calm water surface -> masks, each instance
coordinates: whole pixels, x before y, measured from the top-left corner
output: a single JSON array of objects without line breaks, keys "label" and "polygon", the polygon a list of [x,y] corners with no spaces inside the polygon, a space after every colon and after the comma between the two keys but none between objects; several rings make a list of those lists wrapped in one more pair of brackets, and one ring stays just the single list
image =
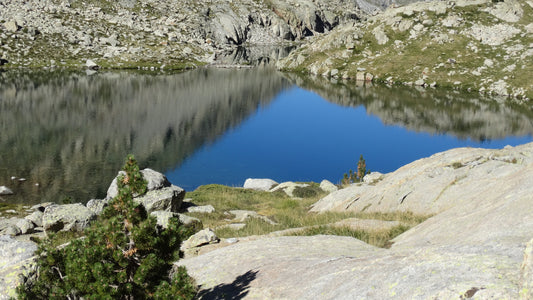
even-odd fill
[{"label": "calm water surface", "polygon": [[[67,198],[81,202],[104,196],[110,182],[122,165],[125,154],[134,153],[142,167],[148,167],[164,172],[171,182],[190,191],[203,184],[214,183],[241,186],[246,178],[271,178],[277,181],[320,181],[325,178],[337,184],[347,170],[355,167],[359,155],[363,154],[371,171],[390,172],[407,163],[451,148],[467,146],[493,148],[532,142],[533,124],[533,111],[530,106],[514,104],[500,99],[449,91],[357,86],[353,82],[339,83],[323,79],[284,75],[268,69],[238,70],[203,69],[179,74],[104,73],[88,76],[82,73],[0,73],[0,185],[5,185],[15,190],[15,195],[2,197],[0,201],[30,203],[47,201],[60,202]],[[24,182],[12,180],[11,176],[27,178]]]}]

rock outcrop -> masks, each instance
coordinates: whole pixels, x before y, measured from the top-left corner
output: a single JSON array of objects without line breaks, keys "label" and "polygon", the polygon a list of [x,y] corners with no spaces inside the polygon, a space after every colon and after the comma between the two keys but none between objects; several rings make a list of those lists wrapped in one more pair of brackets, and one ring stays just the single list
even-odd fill
[{"label": "rock outcrop", "polygon": [[[436,214],[429,219],[394,239],[390,249],[376,248],[353,238],[329,236],[295,237],[276,237],[241,242],[195,257],[182,260],[176,264],[184,265],[201,286],[200,297],[206,299],[221,293],[252,298],[289,299],[316,299],[317,295],[322,299],[420,299],[494,298],[515,299],[521,296],[526,299],[531,280],[531,245],[526,246],[533,236],[533,214],[530,208],[533,194],[533,143],[500,150],[470,149],[454,149],[415,162],[389,174],[373,186],[365,184],[342,189],[335,193],[344,193],[341,202],[328,202],[323,199],[313,207],[326,209],[326,203],[335,204],[328,208],[343,211],[350,209],[387,212],[397,210]],[[377,197],[367,202],[363,196],[375,189]],[[439,188],[441,180],[447,183],[447,188]]]},{"label": "rock outcrop", "polygon": [[435,154],[428,158],[424,158],[404,166],[394,172],[384,175],[381,180],[373,184],[355,184],[330,194],[313,205],[311,212],[338,211],[354,211],[377,212],[410,211],[417,214],[437,214],[454,207],[462,207],[467,204],[479,202],[483,200],[487,203],[492,203],[506,197],[520,197],[529,193],[533,194],[533,187],[526,184],[528,175],[533,177],[533,143],[512,147],[508,147],[499,150],[483,149],[459,148]]},{"label": "rock outcrop", "polygon": [[45,210],[42,218],[43,226],[45,232],[70,231],[76,231],[81,232],[90,225],[90,222],[96,219],[96,215],[92,211],[82,204],[77,203],[77,204],[54,205],[48,206]]}]

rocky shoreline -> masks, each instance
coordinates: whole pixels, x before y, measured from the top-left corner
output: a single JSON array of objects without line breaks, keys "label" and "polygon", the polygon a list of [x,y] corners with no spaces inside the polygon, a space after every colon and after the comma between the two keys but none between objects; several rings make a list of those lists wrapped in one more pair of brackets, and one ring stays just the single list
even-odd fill
[{"label": "rocky shoreline", "polygon": [[[113,2],[101,0],[83,1],[27,1],[17,0],[0,4],[0,69],[21,68],[84,68],[90,59],[100,68],[157,70],[166,69],[186,69],[212,64],[232,67],[278,61],[277,68],[285,71],[310,73],[338,80],[352,80],[423,86],[440,86],[506,96],[525,100],[533,98],[533,86],[529,78],[533,71],[533,2],[526,0],[508,0],[501,2],[492,2],[488,0],[408,3],[412,1],[400,1],[391,6],[389,1],[370,0],[329,1],[327,5],[313,0],[280,1],[276,0],[225,2],[220,3],[209,0],[167,1],[128,0]],[[267,49],[290,47],[297,49],[285,58]],[[243,56],[234,54],[242,47],[261,49]]]}]

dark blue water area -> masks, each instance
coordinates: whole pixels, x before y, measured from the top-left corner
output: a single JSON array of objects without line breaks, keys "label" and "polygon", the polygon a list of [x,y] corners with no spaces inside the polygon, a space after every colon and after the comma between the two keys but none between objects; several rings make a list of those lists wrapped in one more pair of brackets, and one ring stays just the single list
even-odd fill
[{"label": "dark blue water area", "polygon": [[384,124],[378,117],[367,113],[365,106],[345,107],[326,101],[315,93],[296,87],[281,92],[267,107],[259,107],[256,112],[238,126],[227,132],[212,143],[201,148],[188,158],[178,167],[165,173],[171,182],[190,191],[201,185],[212,183],[241,187],[247,178],[270,178],[278,182],[291,181],[310,181],[319,182],[324,179],[339,183],[344,173],[355,168],[360,155],[364,156],[368,169],[385,173],[391,172],[404,165],[421,158],[453,148],[462,147],[502,148],[509,144],[513,146],[533,141],[531,135],[480,141],[461,139],[449,134],[433,134],[409,130],[401,126]]}]

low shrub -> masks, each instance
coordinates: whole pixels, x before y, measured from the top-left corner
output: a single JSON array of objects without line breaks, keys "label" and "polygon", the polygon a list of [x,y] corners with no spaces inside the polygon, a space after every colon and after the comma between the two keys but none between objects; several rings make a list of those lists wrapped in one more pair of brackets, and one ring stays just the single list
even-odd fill
[{"label": "low shrub", "polygon": [[37,253],[37,272],[35,280],[26,280],[26,284],[18,287],[17,292],[20,299],[149,299],[193,299],[196,293],[194,281],[188,276],[185,270],[181,268],[170,280],[169,275],[172,265],[180,256],[179,248],[186,231],[176,218],[171,220],[167,230],[156,226],[155,218],[149,216],[143,206],[134,203],[133,195],[146,193],[146,184],[132,154],[126,160],[124,168],[126,176],[119,176],[117,181],[119,192],[104,211],[102,216],[85,231],[85,237],[72,240],[66,247],[57,247],[53,239],[47,239],[40,244]]}]

